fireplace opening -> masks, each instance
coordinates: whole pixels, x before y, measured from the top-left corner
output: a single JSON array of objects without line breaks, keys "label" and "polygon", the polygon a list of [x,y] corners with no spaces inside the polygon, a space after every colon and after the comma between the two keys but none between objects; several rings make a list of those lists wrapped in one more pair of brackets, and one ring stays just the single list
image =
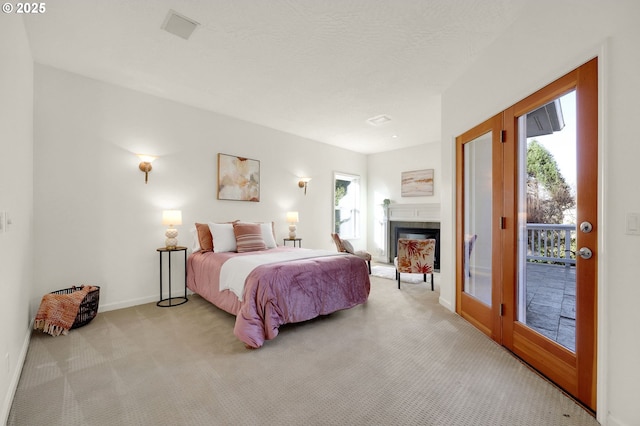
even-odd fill
[{"label": "fireplace opening", "polygon": [[436,241],[434,260],[434,271],[440,271],[440,234],[439,223],[432,223],[430,222],[405,224],[398,222],[391,224],[391,231],[389,235],[393,239],[390,242],[390,263],[392,263],[394,258],[397,256],[397,242],[399,238],[422,239],[435,239]]}]

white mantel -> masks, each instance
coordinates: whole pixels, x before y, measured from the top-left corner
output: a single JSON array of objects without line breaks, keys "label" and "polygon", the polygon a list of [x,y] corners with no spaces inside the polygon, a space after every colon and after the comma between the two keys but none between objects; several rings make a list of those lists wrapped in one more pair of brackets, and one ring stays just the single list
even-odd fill
[{"label": "white mantel", "polygon": [[379,227],[376,231],[377,239],[373,253],[375,260],[382,262],[388,262],[389,245],[388,238],[391,222],[441,222],[440,203],[434,203],[429,204],[424,203],[422,204],[391,204],[378,211],[382,211],[382,217],[378,216],[380,218],[377,222]]},{"label": "white mantel", "polygon": [[423,222],[440,222],[441,215],[440,212],[440,203],[434,203],[432,204],[389,204],[387,208],[386,217],[386,221],[400,221]]}]

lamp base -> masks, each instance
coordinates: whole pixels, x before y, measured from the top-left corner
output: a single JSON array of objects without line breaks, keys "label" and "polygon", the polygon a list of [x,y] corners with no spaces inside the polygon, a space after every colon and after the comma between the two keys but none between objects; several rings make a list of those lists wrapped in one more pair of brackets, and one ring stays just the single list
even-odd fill
[{"label": "lamp base", "polygon": [[290,224],[289,227],[289,239],[295,239],[296,237],[296,225],[292,224]]},{"label": "lamp base", "polygon": [[165,247],[168,249],[174,249],[177,247],[178,241],[177,239],[178,233],[177,229],[173,228],[168,228],[165,233],[166,238],[165,243]]}]

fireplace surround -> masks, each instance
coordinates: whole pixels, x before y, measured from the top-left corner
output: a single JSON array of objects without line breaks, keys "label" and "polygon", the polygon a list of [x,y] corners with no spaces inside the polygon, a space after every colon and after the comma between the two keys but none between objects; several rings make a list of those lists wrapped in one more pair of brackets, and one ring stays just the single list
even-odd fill
[{"label": "fireplace surround", "polygon": [[399,238],[428,239],[435,239],[436,243],[434,261],[434,271],[440,271],[440,222],[424,222],[402,221],[391,221],[389,224],[389,263],[393,263],[393,259],[397,256],[397,242]]},{"label": "fireplace surround", "polygon": [[424,203],[418,204],[392,203],[383,206],[380,224],[380,233],[382,237],[379,241],[380,250],[378,253],[378,260],[384,262],[392,263],[397,253],[397,239],[401,237],[432,238],[436,240],[436,249],[434,261],[434,269],[439,272],[440,268],[440,203]]}]

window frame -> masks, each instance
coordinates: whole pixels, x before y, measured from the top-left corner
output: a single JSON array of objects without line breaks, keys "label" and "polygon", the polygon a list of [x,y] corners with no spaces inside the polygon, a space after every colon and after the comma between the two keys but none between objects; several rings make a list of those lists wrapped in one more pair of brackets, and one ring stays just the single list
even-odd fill
[{"label": "window frame", "polygon": [[[339,234],[342,239],[358,239],[361,235],[361,219],[362,214],[360,206],[361,198],[361,179],[360,175],[349,173],[334,171],[333,175],[332,220],[332,232]],[[346,209],[341,207],[339,210],[336,204],[337,188],[337,181],[348,181],[351,183],[347,186],[351,187],[353,183],[357,183],[353,188],[356,193],[349,194],[349,189],[341,201],[349,195],[351,199],[350,205],[346,208],[354,214],[349,220],[350,222],[353,218],[353,222],[346,228],[342,225],[337,223],[337,212]]]}]

